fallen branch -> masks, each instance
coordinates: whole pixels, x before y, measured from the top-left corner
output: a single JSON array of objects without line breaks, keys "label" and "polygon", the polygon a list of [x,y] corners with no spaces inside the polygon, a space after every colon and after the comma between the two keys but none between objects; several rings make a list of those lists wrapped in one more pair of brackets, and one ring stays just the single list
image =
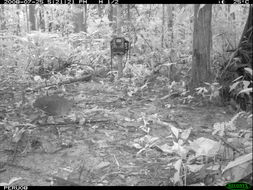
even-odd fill
[{"label": "fallen branch", "polygon": [[81,81],[88,82],[91,80],[92,76],[93,75],[85,75],[87,76],[83,76],[79,78],[69,79],[71,80],[63,81],[58,83],[48,84],[37,87],[34,89],[26,89],[26,92],[35,92],[43,88],[48,87],[59,85],[59,86],[65,84],[69,84]]}]

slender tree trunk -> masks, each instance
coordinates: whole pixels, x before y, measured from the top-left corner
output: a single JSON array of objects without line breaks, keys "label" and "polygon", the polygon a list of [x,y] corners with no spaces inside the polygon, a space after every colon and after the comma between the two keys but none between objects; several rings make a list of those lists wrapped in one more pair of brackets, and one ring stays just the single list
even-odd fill
[{"label": "slender tree trunk", "polygon": [[[252,29],[251,27],[253,26],[253,5],[250,5],[249,12],[246,24],[245,25],[240,41],[239,43],[239,47],[245,39],[246,39],[250,40],[248,41],[252,43]],[[251,31],[250,29],[251,28]]]},{"label": "slender tree trunk", "polygon": [[20,35],[21,31],[20,20],[20,5],[19,4],[15,5],[17,6],[16,15],[17,13],[17,25],[16,32],[17,30],[17,35]]},{"label": "slender tree trunk", "polygon": [[45,32],[49,32],[49,25],[48,12],[47,10],[44,10],[43,19],[44,17],[45,27]]},{"label": "slender tree trunk", "polygon": [[5,30],[6,29],[6,25],[5,16],[4,6],[2,3],[1,7],[1,11],[0,16],[1,28],[0,26],[1,30]]},{"label": "slender tree trunk", "polygon": [[161,42],[161,48],[165,47],[164,46],[164,35],[165,21],[165,6],[163,3],[162,8],[162,27]]},{"label": "slender tree trunk", "polygon": [[29,6],[29,16],[30,26],[30,30],[36,30],[36,27],[35,18],[36,20],[35,15],[35,5],[31,4]]},{"label": "slender tree trunk", "polygon": [[131,16],[130,8],[130,4],[127,4],[127,29],[128,33],[127,34],[129,40],[131,36],[130,31]]},{"label": "slender tree trunk", "polygon": [[98,14],[101,19],[102,17],[102,5],[100,4],[97,5],[98,10]]},{"label": "slender tree trunk", "polygon": [[113,8],[112,4],[109,4],[109,9],[108,16],[109,22],[110,20],[109,26],[112,27],[113,23],[112,24],[113,20]]},{"label": "slender tree trunk", "polygon": [[45,31],[45,15],[44,17],[45,14],[44,5],[41,5],[39,12],[39,26],[40,30]]},{"label": "slender tree trunk", "polygon": [[75,12],[73,14],[74,30],[74,32],[79,33],[77,32],[84,31],[85,31],[84,20],[84,12],[82,6],[80,8],[80,5],[75,5]]},{"label": "slender tree trunk", "polygon": [[[251,5],[250,4],[249,12],[246,24],[245,24],[244,28],[238,47],[241,51],[237,51],[237,54],[234,55],[237,56],[241,57],[241,64],[237,65],[237,64],[232,65],[235,67],[235,66],[239,67],[233,70],[238,70],[242,65],[247,64],[248,66],[248,67],[252,68],[252,47],[253,35],[252,37],[253,27],[253,6]],[[246,54],[241,52],[249,52]],[[246,71],[241,71],[242,73]],[[252,77],[251,75],[251,79],[252,81]],[[243,68],[242,66],[241,70]]]},{"label": "slender tree trunk", "polygon": [[[116,24],[117,36],[120,36],[122,31],[121,30],[122,19],[121,17],[122,5],[118,4],[117,7],[117,18],[116,18],[117,20]],[[118,79],[122,78],[123,74],[123,66],[122,64],[123,56],[117,56],[118,60],[117,63],[118,61]]]},{"label": "slender tree trunk", "polygon": [[194,5],[194,22],[193,43],[192,74],[192,78],[190,86],[190,90],[193,91],[196,87],[200,86],[205,82],[210,82],[211,73],[210,62],[210,53],[212,42],[211,22],[212,14],[212,5],[210,4],[205,5],[201,9],[199,4],[195,4],[197,5]]},{"label": "slender tree trunk", "polygon": [[25,6],[26,19],[27,23],[26,21],[27,27],[27,31],[29,34],[30,30],[30,23],[28,11],[28,6],[26,3]]},{"label": "slender tree trunk", "polygon": [[[130,58],[131,46],[131,42],[132,44],[133,40],[131,40],[131,24],[130,26],[131,22],[131,11],[129,3],[127,6],[127,36],[130,43],[129,44],[129,48],[128,52],[129,50],[127,57],[128,61]],[[131,81],[131,76],[130,79]]]},{"label": "slender tree trunk", "polygon": [[168,47],[171,48],[172,48],[173,44],[173,8],[172,6],[174,5],[168,4],[167,7],[168,21],[167,20],[168,35],[168,45],[169,43]]},{"label": "slender tree trunk", "polygon": [[87,23],[88,17],[88,13],[87,4],[85,4],[84,7],[84,32],[87,32],[88,27]]}]

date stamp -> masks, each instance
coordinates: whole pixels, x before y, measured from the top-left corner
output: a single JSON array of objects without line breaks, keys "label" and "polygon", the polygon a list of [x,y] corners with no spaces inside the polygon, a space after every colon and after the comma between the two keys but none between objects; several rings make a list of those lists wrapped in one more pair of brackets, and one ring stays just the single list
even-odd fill
[{"label": "date stamp", "polygon": [[[4,4],[76,4],[85,4],[92,3],[86,0],[4,0]],[[100,4],[118,4],[119,2],[119,0],[97,0],[97,3]],[[91,2],[93,3],[95,2]]]}]

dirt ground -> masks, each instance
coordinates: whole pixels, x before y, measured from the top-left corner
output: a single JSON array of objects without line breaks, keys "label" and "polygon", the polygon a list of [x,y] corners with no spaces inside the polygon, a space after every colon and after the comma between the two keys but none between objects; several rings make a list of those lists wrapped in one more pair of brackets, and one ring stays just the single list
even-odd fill
[{"label": "dirt ground", "polygon": [[[154,117],[177,128],[182,129],[192,128],[189,139],[195,139],[198,137],[206,137],[212,139],[211,134],[214,123],[228,121],[230,120],[234,113],[227,107],[220,107],[212,105],[199,105],[185,104],[178,102],[176,98],[167,98],[163,100],[159,99],[164,95],[157,89],[131,96],[128,96],[118,88],[111,87],[114,85],[104,88],[91,89],[92,85],[99,85],[97,84],[83,84],[78,86],[79,92],[83,97],[83,103],[80,103],[76,109],[79,113],[83,113],[85,120],[80,124],[71,123],[73,124],[55,125],[51,124],[41,125],[36,125],[36,127],[25,131],[20,141],[16,142],[11,141],[9,134],[6,130],[0,134],[0,183],[8,183],[12,179],[18,178],[14,185],[46,186],[50,185],[71,186],[75,185],[94,186],[149,186],[174,185],[170,180],[175,171],[167,166],[175,156],[172,154],[164,152],[157,148],[157,144],[167,144],[171,145],[174,142],[168,137],[171,133],[168,127],[150,122],[144,118]],[[143,146],[139,148],[136,144],[142,145],[139,140],[147,136],[159,139],[153,146]]]}]

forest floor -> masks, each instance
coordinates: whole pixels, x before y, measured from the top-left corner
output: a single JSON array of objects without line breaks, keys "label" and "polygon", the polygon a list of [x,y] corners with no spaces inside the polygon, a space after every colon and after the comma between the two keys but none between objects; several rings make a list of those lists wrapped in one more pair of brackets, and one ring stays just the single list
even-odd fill
[{"label": "forest floor", "polygon": [[[37,186],[46,185],[73,185],[96,186],[118,186],[122,185],[131,186],[147,186],[173,185],[172,181],[175,171],[169,164],[181,158],[174,152],[166,151],[165,145],[172,147],[175,140],[170,129],[171,125],[180,131],[190,129],[189,141],[202,137],[212,139],[213,125],[218,122],[229,121],[235,113],[228,107],[220,107],[212,105],[204,105],[184,104],[176,98],[160,98],[166,96],[162,86],[144,90],[133,94],[128,94],[120,88],[121,84],[106,84],[91,82],[81,84],[70,90],[69,94],[81,95],[83,100],[74,111],[82,112],[85,119],[82,124],[50,125],[37,126],[25,134],[15,148],[9,138],[4,138],[5,132],[0,135],[1,144],[0,149],[0,163],[9,163],[0,168],[0,183],[16,181],[12,184]],[[201,182],[208,186],[205,176],[201,176],[198,180],[189,178],[186,185]],[[237,126],[245,126],[243,119]],[[10,161],[12,153],[17,153]]]}]

